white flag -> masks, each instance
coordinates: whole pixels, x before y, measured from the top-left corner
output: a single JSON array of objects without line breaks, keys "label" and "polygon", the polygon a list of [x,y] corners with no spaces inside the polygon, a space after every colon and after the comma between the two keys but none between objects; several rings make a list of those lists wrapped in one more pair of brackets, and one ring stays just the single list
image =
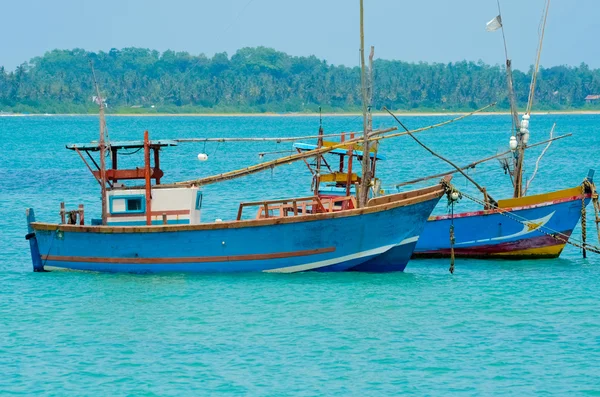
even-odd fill
[{"label": "white flag", "polygon": [[497,30],[502,27],[502,23],[501,16],[499,15],[497,16],[486,24],[486,31],[492,32],[493,31]]}]

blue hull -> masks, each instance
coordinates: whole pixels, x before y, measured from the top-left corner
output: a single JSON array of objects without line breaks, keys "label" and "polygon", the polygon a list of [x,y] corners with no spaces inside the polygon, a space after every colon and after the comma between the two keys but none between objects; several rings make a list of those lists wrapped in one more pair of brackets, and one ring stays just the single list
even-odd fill
[{"label": "blue hull", "polygon": [[417,244],[417,241],[425,226],[425,222],[421,219],[422,214],[427,213],[431,213],[438,201],[421,202],[418,207],[413,208],[413,211],[405,217],[400,225],[404,232],[401,241],[389,250],[369,260],[354,267],[350,270],[354,271],[369,272],[393,272],[404,271],[411,258]]},{"label": "blue hull", "polygon": [[440,197],[428,198],[424,201],[408,204],[391,204],[341,212],[282,218],[197,225],[188,225],[128,227],[61,225],[31,222],[38,245],[43,269],[56,268],[106,272],[150,273],[163,272],[257,272],[344,271],[373,260],[408,238],[414,238],[415,224],[424,224]]},{"label": "blue hull", "polygon": [[[554,258],[559,256],[573,230],[580,220],[582,203],[580,195],[528,206],[524,206],[510,209],[513,215],[529,221],[524,224],[496,211],[482,211],[471,213],[455,214],[454,220],[455,234],[455,255],[459,257],[521,259],[542,258]],[[414,258],[429,258],[450,257],[450,241],[449,232],[451,221],[447,216],[431,218],[426,224],[414,253]],[[550,236],[556,232],[562,233],[559,239]],[[584,204],[590,203],[588,197]]]}]

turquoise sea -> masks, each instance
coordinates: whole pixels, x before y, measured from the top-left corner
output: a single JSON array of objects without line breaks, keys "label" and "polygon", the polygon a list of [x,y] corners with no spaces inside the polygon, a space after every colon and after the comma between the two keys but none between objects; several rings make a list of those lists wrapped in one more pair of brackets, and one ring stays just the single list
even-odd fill
[{"label": "turquoise sea", "polygon": [[[301,395],[575,395],[600,395],[600,258],[591,252],[585,261],[577,248],[567,247],[559,260],[521,261],[457,260],[455,275],[448,274],[448,260],[412,261],[404,274],[359,274],[123,275],[65,272],[33,273],[26,240],[25,207],[34,207],[38,219],[57,222],[61,200],[71,208],[84,203],[88,220],[99,215],[99,188],[75,152],[64,149],[67,143],[97,140],[98,118],[90,116],[0,117],[0,395]],[[319,117],[107,117],[111,140],[141,139],[145,128],[155,138],[313,135],[317,132]],[[541,115],[531,117],[532,142],[543,141],[556,121],[555,135],[572,131],[573,136],[552,144],[528,193],[577,186],[591,168],[600,168],[600,115]],[[302,162],[234,181],[205,187],[203,219],[232,218],[240,201],[306,194],[310,187],[310,175]],[[164,151],[161,163],[168,182],[208,175],[260,162],[258,152],[290,151],[291,143],[234,143],[184,144]],[[500,115],[471,118],[418,135],[431,147],[462,165],[507,148],[511,118]],[[381,152],[389,158],[377,166],[386,185],[449,169],[430,156],[407,137],[383,142]],[[512,189],[497,160],[470,171],[497,198],[509,197]],[[324,117],[325,134],[361,129],[360,116]],[[403,117],[408,126],[416,129],[451,117]],[[528,154],[528,176],[532,172],[540,147]],[[394,125],[390,117],[375,117],[375,127]],[[590,215],[588,223],[588,239],[595,239],[596,231]],[[127,159],[132,166],[141,165],[141,157],[133,155]],[[475,192],[458,176],[454,182],[468,191]],[[208,162],[199,162],[195,157],[201,152],[209,154]],[[477,207],[463,200],[457,210]],[[443,202],[436,212],[447,211]]]}]

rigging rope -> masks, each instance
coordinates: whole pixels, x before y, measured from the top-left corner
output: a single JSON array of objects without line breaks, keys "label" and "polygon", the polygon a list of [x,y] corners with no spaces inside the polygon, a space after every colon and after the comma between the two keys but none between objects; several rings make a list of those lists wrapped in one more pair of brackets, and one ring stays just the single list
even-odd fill
[{"label": "rigging rope", "polygon": [[[578,248],[587,250],[595,253],[600,254],[600,247],[596,246],[577,240],[570,236],[543,225],[537,228],[536,230],[555,239],[556,240],[565,244],[569,244]],[[491,205],[492,209],[497,210],[499,214],[507,217],[525,226],[532,226],[529,220],[509,210],[501,208],[496,205]],[[485,205],[484,201],[480,200],[461,191],[452,185],[449,185],[463,196],[470,200],[482,205]],[[593,186],[594,184],[586,179],[582,184],[584,186]],[[585,192],[582,200],[585,200]],[[586,192],[583,188],[582,191]]]}]

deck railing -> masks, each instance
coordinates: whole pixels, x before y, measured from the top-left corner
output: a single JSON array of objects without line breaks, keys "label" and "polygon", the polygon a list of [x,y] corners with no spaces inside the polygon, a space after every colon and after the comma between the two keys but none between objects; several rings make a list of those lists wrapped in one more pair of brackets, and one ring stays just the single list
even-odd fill
[{"label": "deck railing", "polygon": [[237,216],[237,220],[241,220],[243,214],[244,208],[251,207],[259,207],[256,215],[256,219],[271,218],[278,218],[310,214],[332,212],[356,208],[356,199],[353,197],[324,197],[313,196],[307,197],[278,200],[261,201],[255,202],[240,203]]}]

